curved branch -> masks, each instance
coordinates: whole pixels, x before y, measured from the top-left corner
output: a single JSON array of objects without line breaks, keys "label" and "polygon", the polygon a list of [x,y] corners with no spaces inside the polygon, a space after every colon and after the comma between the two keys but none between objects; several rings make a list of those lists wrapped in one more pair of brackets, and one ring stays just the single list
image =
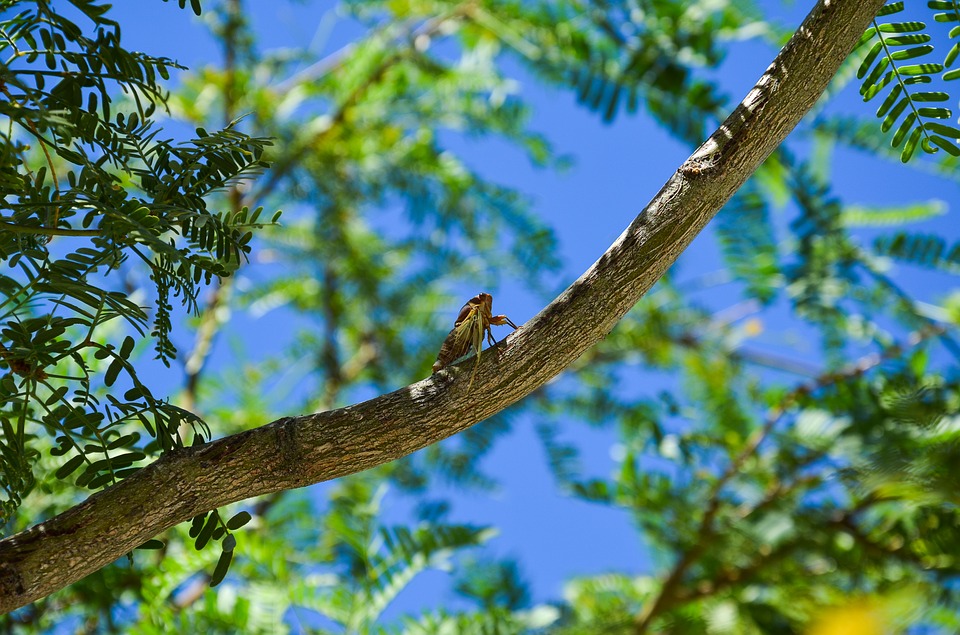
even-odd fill
[{"label": "curved branch", "polygon": [[661,276],[732,195],[811,108],[884,0],[820,0],[750,93],[706,143],[686,161],[604,255],[558,298],[500,345],[501,355],[484,355],[471,391],[468,387],[470,371],[454,367],[396,391],[356,405],[316,414],[287,418],[201,446],[174,450],[129,478],[48,521],[0,541],[0,612],[8,611],[53,592],[106,565],[157,534],[197,514],[250,497],[308,485],[365,470],[406,455],[459,432],[514,403],[548,381],[609,332],[619,320]]}]

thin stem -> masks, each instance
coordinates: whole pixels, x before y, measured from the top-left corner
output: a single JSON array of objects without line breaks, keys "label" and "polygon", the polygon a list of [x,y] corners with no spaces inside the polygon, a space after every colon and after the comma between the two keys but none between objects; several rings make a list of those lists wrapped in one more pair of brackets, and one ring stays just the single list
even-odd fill
[{"label": "thin stem", "polygon": [[62,236],[79,237],[90,237],[102,235],[99,229],[81,230],[64,229],[53,227],[31,227],[21,225],[4,220],[0,220],[0,224],[8,231],[15,233],[34,235]]}]

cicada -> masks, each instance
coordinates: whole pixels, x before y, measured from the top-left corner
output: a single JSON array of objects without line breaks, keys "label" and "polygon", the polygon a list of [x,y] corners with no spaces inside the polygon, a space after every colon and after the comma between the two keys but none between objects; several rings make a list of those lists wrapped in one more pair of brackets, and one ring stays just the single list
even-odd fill
[{"label": "cicada", "polygon": [[485,293],[480,293],[463,304],[453,328],[443,342],[436,361],[433,365],[433,373],[437,372],[454,361],[468,354],[472,348],[476,354],[476,361],[468,389],[472,386],[478,368],[484,336],[491,345],[495,345],[496,341],[492,334],[491,325],[509,325],[517,330],[517,325],[504,315],[492,315],[492,295]]}]

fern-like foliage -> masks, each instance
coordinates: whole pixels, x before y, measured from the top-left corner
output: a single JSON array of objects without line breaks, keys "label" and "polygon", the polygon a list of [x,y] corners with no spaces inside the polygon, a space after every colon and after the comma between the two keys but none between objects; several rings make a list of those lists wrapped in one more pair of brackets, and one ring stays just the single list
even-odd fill
[{"label": "fern-like foliage", "polygon": [[[369,473],[339,480],[329,510],[317,524],[324,527],[319,544],[309,546],[310,550],[319,549],[310,565],[319,560],[332,579],[328,588],[318,585],[306,585],[292,590],[290,600],[293,605],[313,610],[338,623],[348,632],[375,632],[385,620],[384,611],[417,576],[430,569],[449,569],[457,557],[468,549],[477,548],[494,535],[495,531],[487,527],[437,522],[412,527],[404,525],[387,526],[382,522],[380,505],[388,490],[375,474]],[[433,623],[428,615],[424,624]],[[405,625],[412,629],[413,621]]]},{"label": "fern-like foliage", "polygon": [[[960,6],[953,0],[929,0],[928,7],[938,12],[934,14],[935,21],[945,23],[960,23]],[[950,68],[960,54],[960,40],[950,48],[945,57],[942,65],[946,68]],[[941,78],[946,81],[960,79],[960,68],[945,72]],[[947,36],[951,39],[960,38],[960,24],[952,27]]]},{"label": "fern-like foliage", "polygon": [[[857,72],[857,77],[862,80],[860,91],[864,101],[870,101],[880,95],[886,94],[877,111],[877,117],[881,119],[881,130],[885,133],[895,128],[891,140],[892,147],[900,149],[901,160],[905,163],[912,158],[918,146],[928,153],[933,154],[942,149],[954,156],[960,156],[960,148],[955,141],[960,138],[960,129],[942,122],[952,117],[952,110],[943,106],[931,106],[926,104],[948,102],[950,95],[942,91],[921,89],[921,85],[932,84],[934,76],[944,71],[944,65],[938,62],[925,61],[935,49],[922,21],[880,22],[874,21],[873,25],[864,33],[858,46],[870,45]],[[904,1],[884,5],[877,18],[895,15],[904,11]],[[930,5],[950,5],[949,1]]]},{"label": "fern-like foliage", "polygon": [[941,237],[929,234],[919,234],[904,232],[897,233],[880,237],[874,243],[874,250],[880,255],[892,258],[902,262],[939,270],[955,274],[960,274],[960,242],[950,245]]},{"label": "fern-like foliage", "polygon": [[[157,357],[167,365],[177,352],[171,340],[174,298],[193,311],[201,286],[233,273],[249,252],[252,230],[267,224],[258,220],[260,211],[211,209],[211,196],[266,165],[261,159],[269,140],[240,133],[235,124],[218,131],[197,130],[197,137],[182,144],[160,137],[150,118],[167,98],[162,82],[177,63],[121,47],[119,25],[108,17],[110,6],[91,0],[70,0],[67,14],[62,4],[38,0],[8,0],[0,24],[0,120],[0,260],[9,266],[0,277],[0,416],[0,478],[1,528],[36,481],[30,467],[38,454],[30,447],[41,429],[53,437],[52,454],[63,459],[54,476],[75,479],[76,486],[97,489],[133,473],[147,455],[182,445],[180,426],[192,425],[199,441],[211,435],[198,418],[156,397],[138,376],[132,361],[138,341],[152,339]],[[135,275],[146,269],[156,291],[152,315],[130,293],[118,274]]]},{"label": "fern-like foliage", "polygon": [[944,201],[933,199],[934,200],[922,201],[902,205],[878,207],[866,207],[855,205],[844,206],[840,221],[846,227],[874,227],[906,224],[924,221],[945,214],[948,208]]},{"label": "fern-like foliage", "polygon": [[714,67],[723,59],[717,42],[724,35],[748,21],[736,3],[725,4],[705,13],[691,12],[682,4],[659,3],[654,11],[637,11],[633,2],[592,1],[588,14],[594,26],[592,37],[573,42],[584,62],[567,67],[568,80],[575,89],[578,102],[601,115],[606,123],[612,121],[620,111],[635,112],[644,100],[654,117],[666,120],[671,129],[680,130],[682,138],[696,142],[703,139],[708,121],[703,116],[681,117],[688,112],[715,114],[721,104],[712,85],[696,78],[693,71],[698,67]]},{"label": "fern-like foliage", "polygon": [[724,258],[736,278],[746,283],[748,295],[767,305],[775,299],[781,280],[777,246],[767,200],[750,185],[740,190],[724,208],[718,216],[716,229]]},{"label": "fern-like foliage", "polygon": [[[900,162],[900,152],[890,146],[889,142],[876,132],[876,123],[872,120],[843,115],[819,117],[813,125],[817,134],[825,135],[852,148],[892,161]],[[908,163],[912,168],[955,181],[960,181],[960,158],[942,152],[936,161],[916,161]]]}]

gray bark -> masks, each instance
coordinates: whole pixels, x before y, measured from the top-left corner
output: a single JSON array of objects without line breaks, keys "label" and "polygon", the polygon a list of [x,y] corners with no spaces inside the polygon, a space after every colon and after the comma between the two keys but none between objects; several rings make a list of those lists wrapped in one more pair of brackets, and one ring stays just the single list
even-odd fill
[{"label": "gray bark", "polygon": [[542,386],[608,333],[624,314],[647,292],[733,194],[781,142],[811,108],[880,7],[884,0],[820,0],[754,87],[718,130],[685,162],[601,258],[553,302],[499,346],[501,355],[483,355],[473,387],[468,391],[473,359],[409,386],[356,405],[322,413],[286,418],[200,446],[169,453],[129,478],[48,521],[0,541],[0,612],[7,612],[49,594],[110,563],[165,530],[203,512],[251,497],[308,485],[365,470],[406,455],[455,434],[505,408]]}]

